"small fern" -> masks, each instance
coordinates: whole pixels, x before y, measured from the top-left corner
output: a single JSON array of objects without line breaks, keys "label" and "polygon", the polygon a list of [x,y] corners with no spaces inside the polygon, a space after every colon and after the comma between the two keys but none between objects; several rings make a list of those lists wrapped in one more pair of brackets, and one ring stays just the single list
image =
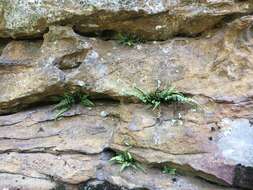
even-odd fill
[{"label": "small fern", "polygon": [[80,94],[82,95],[79,95],[80,104],[85,107],[93,107],[94,105],[94,103],[88,99],[89,96],[85,94]]},{"label": "small fern", "polygon": [[126,151],[123,151],[119,153],[117,153],[117,155],[110,159],[110,162],[117,164],[120,164],[121,166],[120,172],[122,172],[126,169],[128,168],[132,168],[136,170],[138,170],[138,169],[144,172],[145,172],[144,168],[135,160],[128,150],[124,150]]},{"label": "small fern", "polygon": [[184,104],[188,104],[195,107],[199,104],[194,100],[185,96],[184,94],[178,91],[173,87],[168,88],[164,90],[160,90],[158,87],[155,92],[147,93],[136,87],[135,88],[136,92],[134,95],[144,103],[147,104],[151,105],[153,108],[153,110],[160,106],[161,103],[171,103],[176,102]]},{"label": "small fern", "polygon": [[59,97],[56,99],[60,102],[56,105],[55,105],[53,109],[57,111],[56,112],[55,118],[58,118],[62,116],[66,111],[70,110],[73,105],[79,103],[83,106],[86,107],[91,107],[95,104],[88,99],[88,95],[80,93],[81,92],[77,92],[75,93],[64,93],[64,95],[60,97]]},{"label": "small fern", "polygon": [[164,166],[163,171],[162,169],[162,173],[172,175],[176,175],[176,170],[177,169],[166,166]]},{"label": "small fern", "polygon": [[125,34],[119,33],[118,36],[118,40],[119,44],[127,46],[132,47],[136,44],[138,43],[145,42],[139,38],[135,35]]}]

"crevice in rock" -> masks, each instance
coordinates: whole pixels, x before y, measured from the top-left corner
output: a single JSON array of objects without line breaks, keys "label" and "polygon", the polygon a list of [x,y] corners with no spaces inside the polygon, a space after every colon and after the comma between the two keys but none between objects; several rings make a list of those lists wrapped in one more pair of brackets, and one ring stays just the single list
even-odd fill
[{"label": "crevice in rock", "polygon": [[[28,150],[13,149],[3,150],[5,151],[0,151],[0,154],[8,154],[12,153],[27,154],[39,154],[37,153],[51,154],[56,156],[61,155],[74,155],[72,154],[88,155],[93,156],[98,155],[106,151],[104,150],[100,151],[102,152],[92,153],[83,151],[73,150],[55,150],[53,149],[57,146],[53,146],[51,147],[40,147],[32,148]],[[104,148],[107,149],[109,148]],[[112,152],[111,150],[110,152]]]},{"label": "crevice in rock", "polygon": [[[252,15],[253,13],[236,13],[224,15],[220,21],[213,26],[207,30],[195,33],[187,32],[178,32],[174,34],[169,37],[162,39],[155,39],[149,40],[142,36],[135,33],[136,32],[123,31],[119,31],[111,29],[107,29],[95,31],[83,32],[79,31],[75,25],[73,27],[74,32],[80,35],[80,36],[98,38],[106,41],[109,40],[118,40],[118,36],[119,34],[123,34],[132,36],[136,36],[144,41],[165,41],[169,39],[178,38],[196,38],[200,37],[206,33],[214,30],[215,31],[222,28],[229,23],[243,16]],[[164,12],[157,14],[143,17],[143,18],[147,18],[158,17],[169,13],[167,12]],[[139,17],[135,18],[135,19],[139,19],[139,18]],[[134,19],[131,19],[131,21],[134,21]],[[142,18],[141,16],[140,19],[143,19]]]},{"label": "crevice in rock", "polygon": [[[178,37],[195,38],[201,36],[205,33],[210,31],[219,29],[226,25],[234,20],[243,16],[252,15],[253,12],[245,13],[235,13],[220,15],[213,16],[214,21],[217,17],[222,17],[218,19],[216,24],[214,24],[206,29],[199,32],[191,31],[187,31],[188,29],[183,28],[184,26],[180,26],[181,28],[180,30],[171,34],[166,37],[153,37],[152,39],[148,39],[142,35],[140,29],[136,31],[130,31],[123,25],[118,29],[110,28],[109,25],[116,25],[123,22],[132,22],[157,18],[162,17],[166,17],[166,15],[169,15],[169,11],[160,12],[152,15],[149,15],[141,11],[137,13],[134,11],[122,11],[116,13],[110,12],[99,11],[98,13],[90,15],[89,17],[79,16],[74,16],[70,18],[63,21],[55,22],[46,27],[43,31],[37,34],[29,35],[21,35],[17,37],[12,38],[14,40],[39,40],[43,39],[43,35],[49,31],[49,26],[55,25],[64,26],[72,26],[73,30],[78,34],[82,36],[89,37],[94,37],[99,38],[103,40],[113,40],[117,39],[117,34],[121,33],[138,36],[141,39],[148,41],[164,41],[173,38]],[[106,26],[102,28],[96,29],[86,27],[88,31],[84,31],[79,27],[82,25],[97,25],[93,23],[106,22],[103,20],[93,20],[102,16],[105,17],[116,17],[118,18],[112,22],[108,23],[102,23],[106,25]],[[193,23],[198,22],[200,18],[206,15],[200,15],[200,16],[188,21]],[[10,38],[3,38],[0,40],[10,39]],[[154,35],[151,32],[150,36]]]},{"label": "crevice in rock", "polygon": [[0,39],[0,57],[1,55],[3,50],[10,41],[11,41],[13,40],[8,38],[6,39]]},{"label": "crevice in rock", "polygon": [[27,178],[25,177],[29,178],[38,179],[48,180],[48,178],[44,177],[46,178],[40,177],[35,177],[28,175],[26,175],[22,173],[17,173],[13,172],[1,171],[0,169],[0,174],[7,174],[16,175],[23,176],[23,178]]},{"label": "crevice in rock", "polygon": [[[54,91],[49,95],[46,91],[40,94],[34,94],[28,97],[24,97],[17,99],[15,99],[15,102],[22,102],[22,106],[21,104],[10,109],[10,107],[5,107],[6,111],[4,111],[4,107],[2,107],[2,112],[0,112],[0,116],[4,116],[16,113],[20,111],[27,111],[35,108],[39,108],[44,106],[55,105],[58,103],[54,100],[54,97],[60,96],[69,91],[65,88],[63,87]],[[89,91],[90,90],[86,90],[85,89],[84,94],[89,94],[89,99],[95,103],[95,106],[100,103],[107,102],[105,103],[112,104],[121,104],[121,105],[125,104],[136,103],[141,104],[140,100],[139,100],[135,97],[131,95],[127,96],[111,96],[105,93],[101,93]],[[28,100],[32,99],[37,101],[33,101],[32,103],[26,104],[25,103],[30,101]],[[70,88],[77,89],[80,87],[74,87],[74,86]],[[195,95],[185,94],[191,97]],[[75,92],[79,92],[80,92],[80,90],[75,90]],[[204,96],[207,98],[212,99],[211,97]],[[41,97],[37,100],[36,100],[36,96],[37,97]],[[198,96],[203,96],[199,94]],[[71,90],[71,92],[74,92],[74,91]],[[52,88],[54,87],[49,87]]]},{"label": "crevice in rock", "polygon": [[91,180],[88,181],[83,183],[78,186],[78,190],[150,190],[146,188],[137,188],[129,189],[125,187],[116,185],[111,183],[107,181]]},{"label": "crevice in rock", "polygon": [[236,187],[239,187],[251,190],[253,189],[253,167],[246,167],[240,164],[236,166],[235,171],[235,176],[233,181],[233,185]]},{"label": "crevice in rock", "polygon": [[111,146],[105,147],[101,151],[92,153],[91,152],[68,149],[70,150],[54,150],[56,146],[51,146],[53,147],[40,147],[32,148],[28,150],[13,149],[9,149],[4,151],[0,151],[0,154],[6,154],[8,155],[12,153],[27,154],[49,154],[57,156],[62,155],[74,155],[76,154],[90,156],[96,156],[100,155],[101,157],[101,159],[105,159],[107,162],[113,155],[117,154],[115,153],[117,152],[109,147]]}]

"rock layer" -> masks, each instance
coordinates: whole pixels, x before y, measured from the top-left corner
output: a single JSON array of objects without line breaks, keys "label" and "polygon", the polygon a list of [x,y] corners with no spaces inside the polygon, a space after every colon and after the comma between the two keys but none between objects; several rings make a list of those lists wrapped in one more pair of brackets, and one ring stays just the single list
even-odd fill
[{"label": "rock layer", "polygon": [[37,1],[15,0],[5,0],[0,2],[0,13],[1,17],[0,24],[0,37],[9,38],[16,38],[35,37],[40,36],[47,31],[48,27],[55,24],[68,25],[72,25],[77,32],[84,33],[105,32],[109,31],[120,32],[133,33],[145,39],[153,40],[162,39],[177,35],[184,35],[193,36],[224,23],[228,19],[232,19],[241,15],[251,14],[253,7],[253,3],[249,0],[244,1],[224,0],[219,0],[203,1],[199,0],[193,1],[177,1],[171,0],[167,1],[155,0],[144,1],[146,0],[135,1],[119,0],[114,1],[98,0],[85,0],[59,1],[49,1],[41,0]]},{"label": "rock layer", "polygon": [[46,99],[52,95],[62,94],[67,89],[71,90],[76,89],[91,93],[98,97],[105,96],[115,99],[128,99],[135,93],[134,86],[147,91],[153,91],[157,86],[157,81],[162,81],[162,87],[172,84],[182,91],[195,96],[207,97],[212,101],[232,103],[244,106],[249,106],[253,96],[252,86],[251,49],[252,34],[251,29],[252,17],[248,16],[235,21],[222,31],[200,39],[178,38],[161,43],[139,45],[137,49],[131,49],[120,46],[112,41],[106,42],[82,37],[74,33],[70,27],[51,27],[49,32],[44,37],[43,43],[40,41],[31,43],[26,41],[13,41],[6,46],[0,58],[1,66],[1,80],[0,113],[7,113]]},{"label": "rock layer", "polygon": [[[248,119],[229,119],[230,115],[224,115],[224,119],[206,115],[203,111],[188,110],[182,107],[162,107],[161,117],[157,118],[157,114],[141,105],[124,105],[101,103],[92,109],[85,109],[77,107],[66,113],[64,119],[55,122],[52,106],[41,109],[28,111],[0,117],[1,151],[0,159],[2,164],[0,170],[7,173],[13,173],[38,178],[45,176],[51,176],[55,179],[66,183],[77,184],[95,177],[100,170],[100,164],[108,161],[98,161],[99,157],[95,155],[109,148],[117,151],[126,149],[125,144],[129,144],[134,147],[129,151],[140,161],[150,166],[161,167],[168,164],[172,165],[183,173],[201,177],[210,181],[226,185],[234,185],[235,169],[239,163],[252,168],[252,155],[253,143],[251,138],[253,131]],[[104,180],[116,183],[111,175],[101,174]],[[148,171],[142,182],[148,179],[151,175]],[[109,113],[107,117],[102,117],[101,112]],[[154,188],[162,182],[158,180]],[[76,154],[74,153],[83,153],[89,155]],[[15,151],[20,153],[7,153]],[[212,131],[213,127],[218,131]],[[179,113],[182,117],[178,118]],[[223,108],[228,110],[232,108]],[[102,169],[102,173],[106,171]]]}]

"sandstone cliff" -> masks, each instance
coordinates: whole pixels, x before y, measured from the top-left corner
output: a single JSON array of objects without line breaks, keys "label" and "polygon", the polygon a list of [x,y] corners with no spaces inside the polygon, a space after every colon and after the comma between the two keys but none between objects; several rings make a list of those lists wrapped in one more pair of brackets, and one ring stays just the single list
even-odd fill
[{"label": "sandstone cliff", "polygon": [[[83,190],[100,189],[189,190],[226,190],[253,189],[253,10],[253,1],[249,0],[132,0],[0,0],[0,189],[40,190],[59,189],[78,189]],[[156,110],[151,109],[134,96],[136,86],[146,92],[154,92],[159,84],[163,89],[170,85],[200,104],[197,109],[181,104],[163,104]],[[56,120],[53,97],[62,95],[68,91],[88,94],[95,106],[87,109],[77,104],[63,114],[62,118]],[[115,152],[127,150],[145,168],[145,172],[131,169],[119,172],[120,166],[108,162]],[[118,34],[137,36],[142,42],[129,47],[118,43]],[[160,171],[165,166],[176,168],[177,176],[164,174]]]}]

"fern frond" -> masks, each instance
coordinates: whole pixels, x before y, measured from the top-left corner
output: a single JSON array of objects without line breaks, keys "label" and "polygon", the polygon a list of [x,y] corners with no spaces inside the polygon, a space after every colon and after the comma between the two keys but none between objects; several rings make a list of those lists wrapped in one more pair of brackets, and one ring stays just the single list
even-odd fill
[{"label": "fern frond", "polygon": [[94,103],[92,102],[88,99],[88,95],[82,94],[79,92],[75,92],[77,93],[66,93],[62,96],[60,97],[58,97],[59,103],[54,106],[52,109],[57,111],[56,114],[56,118],[61,117],[63,113],[71,109],[72,106],[76,103],[81,103],[83,106],[88,107],[94,106]]},{"label": "fern frond", "polygon": [[70,98],[64,98],[66,99],[62,99],[58,104],[54,106],[54,109],[58,109],[56,110],[61,109],[65,107],[71,106],[75,103],[74,99]]},{"label": "fern frond", "polygon": [[134,95],[144,103],[147,103],[149,98],[148,94],[147,94],[143,91],[140,89],[136,87],[134,87],[136,91],[136,93]]},{"label": "fern frond", "polygon": [[120,164],[121,165],[120,172],[122,172],[126,169],[130,167],[132,167],[132,168],[137,170],[138,169],[142,170],[143,172],[144,170],[143,166],[142,168],[141,166],[133,157],[128,150],[124,150],[126,151],[123,151],[119,153],[115,156],[109,160],[111,162],[116,164]]},{"label": "fern frond", "polygon": [[197,108],[198,104],[195,100],[194,100],[185,96],[184,94],[178,91],[173,87],[170,87],[164,90],[155,89],[157,90],[155,92],[147,93],[136,87],[135,88],[137,93],[135,95],[136,97],[146,104],[150,104],[153,108],[153,110],[159,107],[162,102],[169,103],[176,102],[184,104],[188,104],[195,107],[196,106]]},{"label": "fern frond", "polygon": [[170,168],[172,167],[165,166],[162,171],[162,173],[166,174],[175,175],[176,175],[176,169],[174,168]]},{"label": "fern frond", "polygon": [[55,117],[57,119],[63,115],[63,113],[64,113],[69,110],[70,110],[71,107],[64,107],[60,109],[59,109],[56,114]]},{"label": "fern frond", "polygon": [[93,107],[95,104],[91,101],[88,99],[88,95],[83,95],[81,98],[80,103],[85,107]]}]

